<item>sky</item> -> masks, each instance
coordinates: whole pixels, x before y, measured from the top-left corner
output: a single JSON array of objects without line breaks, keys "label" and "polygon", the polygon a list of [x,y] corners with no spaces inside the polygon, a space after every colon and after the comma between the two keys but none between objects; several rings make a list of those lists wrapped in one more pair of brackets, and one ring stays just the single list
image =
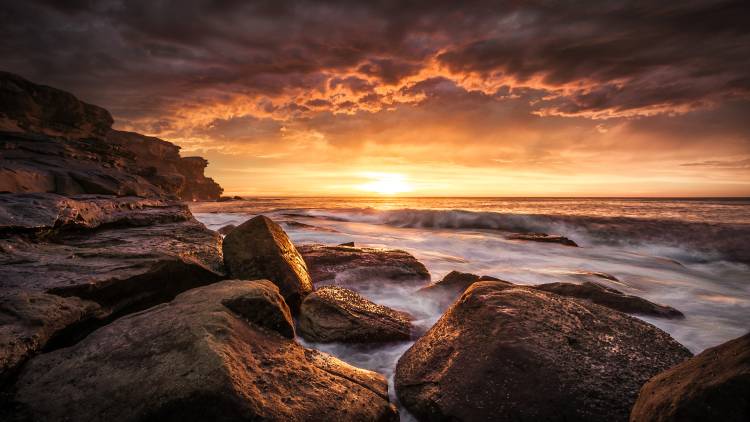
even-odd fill
[{"label": "sky", "polygon": [[242,1],[238,0],[124,1],[0,1],[0,69],[72,92],[83,100],[109,109],[116,121],[115,127],[159,137],[182,146],[182,156],[201,155],[210,161],[207,171],[231,194],[264,195],[557,196],[750,196],[750,1],[439,1]]}]

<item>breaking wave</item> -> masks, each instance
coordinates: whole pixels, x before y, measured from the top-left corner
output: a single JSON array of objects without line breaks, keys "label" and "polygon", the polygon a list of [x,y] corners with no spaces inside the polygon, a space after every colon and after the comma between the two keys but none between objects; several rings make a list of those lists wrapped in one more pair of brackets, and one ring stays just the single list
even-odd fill
[{"label": "breaking wave", "polygon": [[523,214],[453,210],[406,209],[390,210],[378,210],[371,208],[330,210],[306,210],[300,212],[304,215],[338,221],[359,222],[409,228],[466,230],[488,230],[521,233],[536,232],[566,236],[584,246],[601,244],[632,247],[657,246],[672,248],[680,254],[674,258],[696,262],[721,259],[750,264],[750,250],[745,242],[750,236],[750,224],[731,224],[685,221],[674,219],[530,214]]}]

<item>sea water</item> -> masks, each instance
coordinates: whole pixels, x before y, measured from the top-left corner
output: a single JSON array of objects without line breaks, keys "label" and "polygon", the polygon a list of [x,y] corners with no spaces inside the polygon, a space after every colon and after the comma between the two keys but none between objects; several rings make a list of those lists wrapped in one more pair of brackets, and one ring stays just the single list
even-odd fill
[{"label": "sea water", "polygon": [[[411,253],[426,266],[435,282],[452,270],[492,276],[520,284],[532,285],[559,281],[566,282],[595,281],[624,292],[677,308],[685,314],[685,319],[640,318],[666,331],[695,353],[742,335],[750,330],[750,198],[703,199],[541,198],[254,198],[241,201],[192,203],[191,208],[196,218],[214,231],[228,224],[239,224],[256,215],[263,214],[280,222],[295,244],[314,243],[336,244],[353,241],[358,246],[402,249]],[[419,299],[410,288],[388,280],[374,279],[348,286],[345,279],[333,281],[356,290],[371,301],[413,314],[420,329],[426,330],[440,318],[440,310],[432,303]],[[332,354],[356,366],[380,372],[389,378],[393,397],[392,377],[397,360],[412,342],[381,345],[312,344],[299,340],[304,344]],[[539,232],[567,236],[581,247],[505,239],[513,232]],[[602,273],[613,276],[614,280],[599,277],[592,273]]]}]

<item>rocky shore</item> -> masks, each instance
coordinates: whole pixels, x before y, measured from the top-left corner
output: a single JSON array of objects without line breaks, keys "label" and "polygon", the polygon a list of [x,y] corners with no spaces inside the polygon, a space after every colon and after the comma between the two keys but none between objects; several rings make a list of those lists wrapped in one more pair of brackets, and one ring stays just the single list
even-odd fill
[{"label": "rocky shore", "polygon": [[[394,421],[405,415],[421,421],[543,420],[558,421],[746,421],[750,415],[750,360],[748,335],[694,356],[665,332],[632,315],[681,319],[681,311],[621,292],[582,277],[580,282],[524,286],[487,276],[453,272],[433,284],[427,268],[408,252],[346,245],[293,244],[281,226],[262,214],[218,234],[194,219],[183,200],[220,198],[221,188],[203,175],[204,159],[179,157],[178,147],[158,139],[112,130],[110,113],[52,88],[39,86],[12,75],[0,73],[0,121],[3,127],[0,175],[0,419],[10,421],[138,421],[155,420]],[[384,374],[358,368],[314,348],[315,343],[370,344],[409,341],[396,367],[393,392]],[[385,280],[399,284],[415,300],[431,301],[445,313],[426,333],[414,329],[414,316],[369,299],[356,288]],[[522,239],[560,243],[562,239]]]}]

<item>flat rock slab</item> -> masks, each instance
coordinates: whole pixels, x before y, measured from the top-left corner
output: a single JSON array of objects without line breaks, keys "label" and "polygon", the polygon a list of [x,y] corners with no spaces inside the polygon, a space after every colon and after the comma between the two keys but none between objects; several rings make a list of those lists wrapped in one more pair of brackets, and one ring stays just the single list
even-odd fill
[{"label": "flat rock slab", "polygon": [[305,262],[282,228],[266,216],[260,215],[247,221],[229,232],[224,239],[222,247],[224,256],[224,263],[231,277],[242,279],[254,279],[263,278],[268,279],[276,283],[290,308],[296,313],[304,297],[312,291],[313,287]]},{"label": "flat rock slab", "polygon": [[[15,418],[50,421],[81,420],[133,421],[142,420],[300,421],[305,420],[378,421],[398,420],[395,408],[389,403],[387,383],[383,375],[353,367],[331,356],[302,347],[283,333],[268,326],[256,315],[238,312],[225,305],[249,297],[259,301],[263,296],[272,299],[266,304],[269,315],[282,299],[274,285],[267,281],[235,281],[222,282],[185,292],[172,301],[120,319],[94,332],[78,344],[36,357],[27,364],[19,378],[15,398]],[[284,320],[285,310],[276,308],[276,317]]]},{"label": "flat rock slab", "polygon": [[40,233],[71,229],[92,229],[106,225],[129,226],[144,226],[162,223],[192,220],[192,215],[187,207],[179,202],[160,199],[131,197],[117,197],[101,195],[78,195],[70,197],[49,193],[29,193],[27,194],[0,194],[0,232],[6,235],[26,233]]},{"label": "flat rock slab", "polygon": [[363,343],[397,341],[405,341],[411,338],[412,328],[410,315],[373,303],[355,292],[344,288],[333,286],[324,286],[307,296],[302,304],[299,319],[300,334],[308,341],[319,342],[344,342]]},{"label": "flat rock slab", "polygon": [[184,204],[169,201],[106,197],[68,199],[51,194],[0,194],[0,219],[7,230],[0,232],[0,267],[3,275],[0,279],[0,315],[9,334],[0,345],[0,356],[13,356],[0,361],[0,374],[12,369],[29,356],[45,347],[48,341],[59,334],[73,335],[72,328],[93,329],[98,321],[169,300],[182,291],[217,281],[224,277],[219,235],[194,220]]},{"label": "flat rock slab", "polygon": [[446,420],[581,421],[626,420],[641,385],[652,376],[690,357],[690,352],[661,330],[628,315],[597,305],[529,288],[488,281],[474,283],[434,326],[401,357],[396,368],[395,385],[400,402],[421,420]]},{"label": "flat rock slab", "polygon": [[346,246],[332,246],[316,244],[299,245],[298,250],[307,264],[308,270],[314,283],[333,282],[344,284],[363,282],[374,279],[384,279],[395,280],[407,283],[422,284],[430,281],[430,275],[426,267],[413,256],[407,252],[400,250],[369,248]]},{"label": "flat rock slab", "polygon": [[630,416],[631,422],[662,422],[673,421],[696,422],[709,421],[742,422],[750,420],[750,332],[748,334],[707,350],[692,358],[657,375],[648,381],[642,388]]},{"label": "flat rock slab", "polygon": [[684,318],[683,313],[672,307],[655,303],[639,297],[625,294],[615,289],[610,288],[594,282],[585,282],[580,284],[568,283],[551,283],[534,286],[537,289],[568,297],[580,298],[600,305],[626,313],[652,316],[666,318]]}]

